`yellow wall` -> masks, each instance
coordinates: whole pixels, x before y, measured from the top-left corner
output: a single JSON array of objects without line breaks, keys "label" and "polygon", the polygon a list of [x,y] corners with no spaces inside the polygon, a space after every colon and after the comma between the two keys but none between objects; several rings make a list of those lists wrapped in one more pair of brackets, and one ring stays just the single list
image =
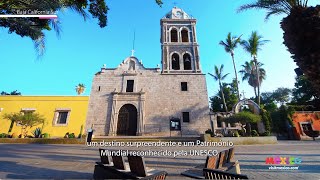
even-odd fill
[{"label": "yellow wall", "polygon": [[[0,108],[4,108],[0,113],[0,133],[8,133],[9,127],[11,122],[3,118],[4,113],[22,112],[20,111],[24,108],[34,108],[37,110],[35,112],[40,114],[44,116],[45,120],[45,124],[42,133],[49,133],[51,137],[63,137],[67,132],[74,133],[77,137],[80,132],[81,125],[83,125],[83,133],[85,133],[85,123],[88,106],[88,96],[0,96]],[[61,108],[70,109],[70,113],[68,122],[68,126],[58,126],[54,125],[54,117],[56,110]],[[17,126],[15,123],[12,130],[12,133],[21,134],[21,126]],[[28,134],[32,135],[31,131],[36,128],[34,126]],[[42,127],[42,123],[41,125],[37,126],[38,127]]]}]

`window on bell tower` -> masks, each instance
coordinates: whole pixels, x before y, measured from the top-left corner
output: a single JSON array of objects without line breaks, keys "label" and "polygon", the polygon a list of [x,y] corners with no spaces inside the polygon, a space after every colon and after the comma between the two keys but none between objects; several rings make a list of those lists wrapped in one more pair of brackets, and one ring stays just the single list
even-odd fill
[{"label": "window on bell tower", "polygon": [[187,53],[183,55],[184,70],[192,70],[191,63],[191,56]]},{"label": "window on bell tower", "polygon": [[172,29],[170,32],[171,38],[171,42],[178,42],[178,33],[176,29]]},{"label": "window on bell tower", "polygon": [[172,55],[172,69],[175,70],[180,70],[180,64],[179,55],[175,53]]},{"label": "window on bell tower", "polygon": [[184,29],[181,31],[182,42],[189,42],[188,30]]}]

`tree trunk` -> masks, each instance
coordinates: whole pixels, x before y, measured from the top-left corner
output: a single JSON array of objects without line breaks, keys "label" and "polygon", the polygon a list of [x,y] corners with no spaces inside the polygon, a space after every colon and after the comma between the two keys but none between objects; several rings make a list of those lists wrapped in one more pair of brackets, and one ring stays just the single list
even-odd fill
[{"label": "tree trunk", "polygon": [[246,125],[246,136],[249,137],[251,136],[251,124],[247,122]]},{"label": "tree trunk", "polygon": [[14,125],[14,121],[11,121],[10,127],[9,128],[8,133],[9,135],[12,131]]},{"label": "tree trunk", "polygon": [[219,84],[222,98],[224,107],[226,112],[228,112],[228,109],[227,108],[225,99],[223,89],[220,81],[219,80]]},{"label": "tree trunk", "polygon": [[234,68],[236,83],[237,93],[238,97],[238,101],[240,101],[240,95],[239,86],[238,81],[239,83],[238,79],[236,67],[234,58],[234,54],[235,53],[231,52],[232,59]]},{"label": "tree trunk", "polygon": [[258,62],[256,58],[256,56],[254,56],[254,60],[256,68],[256,72],[257,78],[256,76],[257,86],[258,94],[257,98],[257,102],[260,108],[260,80],[259,71]]},{"label": "tree trunk", "polygon": [[254,87],[254,91],[256,100],[257,102],[257,92],[256,87]]}]

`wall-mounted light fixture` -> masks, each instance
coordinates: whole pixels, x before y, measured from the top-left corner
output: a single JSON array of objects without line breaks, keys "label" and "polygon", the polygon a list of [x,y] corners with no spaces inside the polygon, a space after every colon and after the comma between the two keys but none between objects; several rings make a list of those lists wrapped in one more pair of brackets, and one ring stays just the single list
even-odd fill
[{"label": "wall-mounted light fixture", "polygon": [[0,108],[0,114],[2,112],[4,108]]}]

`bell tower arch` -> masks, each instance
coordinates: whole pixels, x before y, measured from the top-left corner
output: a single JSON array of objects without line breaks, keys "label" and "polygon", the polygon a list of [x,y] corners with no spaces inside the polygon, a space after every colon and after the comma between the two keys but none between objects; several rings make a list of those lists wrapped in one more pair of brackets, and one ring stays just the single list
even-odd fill
[{"label": "bell tower arch", "polygon": [[162,61],[161,59],[162,67],[162,73],[170,74],[179,73],[201,73],[200,59],[199,52],[199,46],[197,41],[196,28],[196,20],[190,16],[180,8],[175,7],[161,19],[161,34],[162,56]]}]

